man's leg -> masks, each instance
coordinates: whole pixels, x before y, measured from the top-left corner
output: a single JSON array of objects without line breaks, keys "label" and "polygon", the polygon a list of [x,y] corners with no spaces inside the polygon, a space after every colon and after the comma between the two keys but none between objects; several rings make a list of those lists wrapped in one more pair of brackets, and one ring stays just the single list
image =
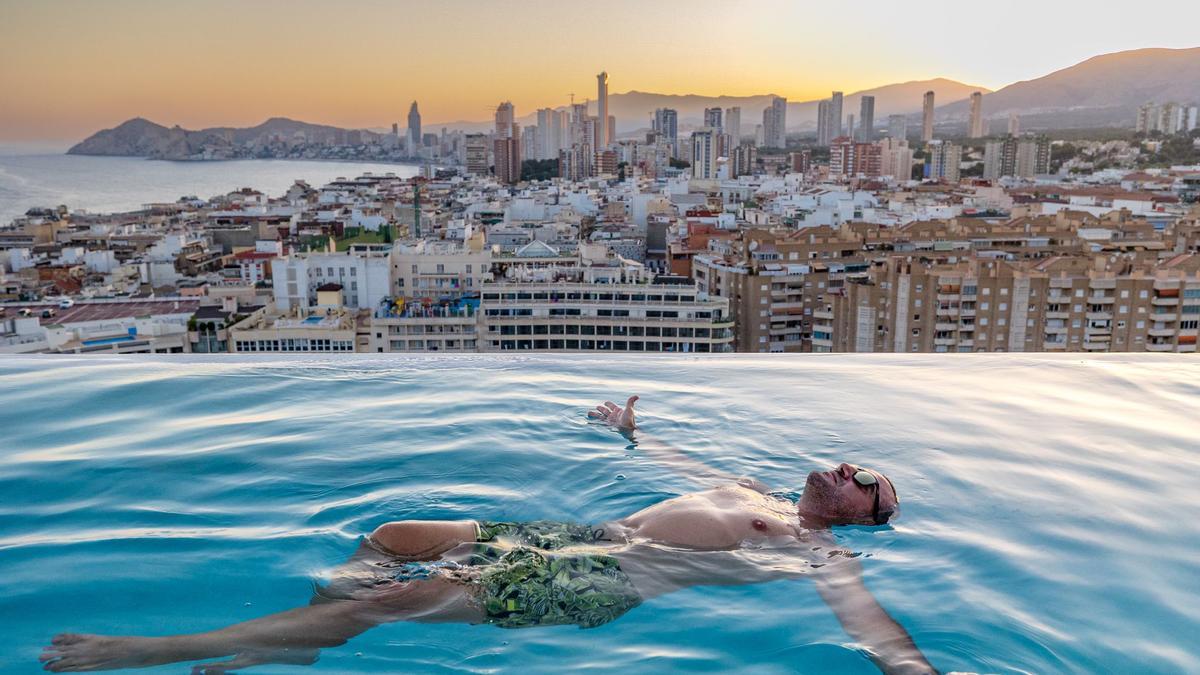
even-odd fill
[{"label": "man's leg", "polygon": [[465,586],[438,578],[385,586],[373,599],[341,600],[301,607],[205,633],[163,637],[121,637],[73,634],[59,634],[40,658],[51,672],[68,672],[140,667],[242,654],[254,655],[269,654],[280,656],[314,657],[312,650],[344,644],[349,639],[381,623],[405,620],[427,622],[482,622],[483,614],[471,601]]}]

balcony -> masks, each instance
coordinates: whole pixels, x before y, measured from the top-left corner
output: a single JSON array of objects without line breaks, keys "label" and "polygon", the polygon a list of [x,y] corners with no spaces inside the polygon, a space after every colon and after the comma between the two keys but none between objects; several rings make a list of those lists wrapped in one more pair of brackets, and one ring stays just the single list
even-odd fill
[{"label": "balcony", "polygon": [[1175,345],[1170,343],[1155,343],[1151,342],[1146,344],[1145,347],[1146,351],[1155,352],[1169,352],[1175,350]]},{"label": "balcony", "polygon": [[939,307],[936,311],[936,316],[951,316],[956,317],[960,315],[960,311],[957,307],[947,308],[943,308]]},{"label": "balcony", "polygon": [[1171,307],[1178,306],[1179,302],[1179,297],[1155,297],[1151,300],[1151,304],[1155,306],[1162,306]]},{"label": "balcony", "polygon": [[1045,333],[1051,335],[1062,334],[1066,334],[1069,329],[1065,326],[1061,326],[1059,327],[1045,327],[1044,330]]},{"label": "balcony", "polygon": [[1086,351],[1108,351],[1109,347],[1108,343],[1092,342],[1082,342],[1082,348]]},{"label": "balcony", "polygon": [[1116,285],[1116,278],[1102,278],[1100,279],[1092,279],[1089,283],[1089,288],[1094,289],[1115,289]]},{"label": "balcony", "polygon": [[976,317],[976,309],[960,309],[959,316],[964,317]]},{"label": "balcony", "polygon": [[1056,311],[1058,312],[1046,312],[1044,316],[1046,319],[1057,320],[1065,320],[1070,318],[1070,312]]},{"label": "balcony", "polygon": [[1150,319],[1156,322],[1173,322],[1177,320],[1177,313],[1154,313],[1149,315]]},{"label": "balcony", "polygon": [[1086,318],[1090,321],[1111,321],[1113,317],[1112,312],[1086,312]]},{"label": "balcony", "polygon": [[953,346],[959,343],[956,338],[935,338],[933,342],[935,346]]},{"label": "balcony", "polygon": [[1052,351],[1065,350],[1067,346],[1067,342],[1048,342],[1043,342],[1043,347],[1045,351]]},{"label": "balcony", "polygon": [[833,320],[833,314],[832,310],[815,310],[812,315],[814,319],[817,319],[831,321]]},{"label": "balcony", "polygon": [[1171,327],[1163,327],[1161,328],[1152,328],[1148,330],[1148,336],[1153,337],[1163,338],[1166,337],[1174,337],[1176,334],[1176,329]]},{"label": "balcony", "polygon": [[940,331],[954,331],[958,330],[959,326],[958,322],[937,322],[935,325],[935,330]]},{"label": "balcony", "polygon": [[1059,288],[1068,289],[1072,288],[1073,282],[1072,278],[1059,277],[1061,278],[1051,278],[1049,281],[1049,288]]},{"label": "balcony", "polygon": [[1096,295],[1094,296],[1089,296],[1087,299],[1087,303],[1092,304],[1111,304],[1115,302],[1115,298],[1110,296]]}]

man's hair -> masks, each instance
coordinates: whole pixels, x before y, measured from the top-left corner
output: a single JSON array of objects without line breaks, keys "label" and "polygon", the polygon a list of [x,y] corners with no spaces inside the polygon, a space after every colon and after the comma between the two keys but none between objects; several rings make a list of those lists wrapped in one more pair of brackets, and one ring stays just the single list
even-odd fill
[{"label": "man's hair", "polygon": [[886,481],[893,494],[894,504],[887,510],[881,510],[876,513],[874,519],[876,525],[880,525],[887,524],[897,511],[900,500],[897,492],[891,480],[882,472],[877,474]]}]

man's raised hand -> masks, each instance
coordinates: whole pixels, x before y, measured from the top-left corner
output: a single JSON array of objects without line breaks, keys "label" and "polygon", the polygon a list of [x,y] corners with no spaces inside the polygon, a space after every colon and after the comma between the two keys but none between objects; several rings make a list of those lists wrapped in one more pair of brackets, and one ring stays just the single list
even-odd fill
[{"label": "man's raised hand", "polygon": [[622,430],[633,430],[636,426],[635,420],[634,405],[639,397],[635,395],[628,398],[624,409],[609,400],[588,412],[589,419],[598,420]]}]

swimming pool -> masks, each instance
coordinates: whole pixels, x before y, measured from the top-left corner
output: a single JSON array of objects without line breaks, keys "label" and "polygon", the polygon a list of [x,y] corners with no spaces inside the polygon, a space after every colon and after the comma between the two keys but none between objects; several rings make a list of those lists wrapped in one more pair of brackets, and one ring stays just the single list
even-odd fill
[{"label": "swimming pool", "polygon": [[[1200,360],[1168,356],[763,356],[606,358],[527,355],[412,358],[22,357],[0,359],[0,624],[5,625],[0,673],[33,673],[40,649],[56,631],[157,635],[208,630],[308,603],[313,584],[352,553],[358,537],[386,520],[405,518],[557,519],[597,523],[704,486],[626,446],[617,434],[585,423],[584,412],[595,402],[640,393],[641,425],[718,468],[798,491],[808,470],[843,460],[879,468],[892,476],[903,500],[901,518],[888,528],[839,528],[839,543],[862,554],[866,584],[939,669],[989,672],[1197,672],[1200,650],[1200,526],[1193,514],[1200,480]],[[466,625],[388,624],[327,650],[314,666],[268,666],[262,672],[465,672],[589,668],[605,671],[875,672],[806,580],[695,588],[652,599],[614,622],[586,631],[571,626],[514,630]],[[176,664],[138,672],[188,672]]]}]

